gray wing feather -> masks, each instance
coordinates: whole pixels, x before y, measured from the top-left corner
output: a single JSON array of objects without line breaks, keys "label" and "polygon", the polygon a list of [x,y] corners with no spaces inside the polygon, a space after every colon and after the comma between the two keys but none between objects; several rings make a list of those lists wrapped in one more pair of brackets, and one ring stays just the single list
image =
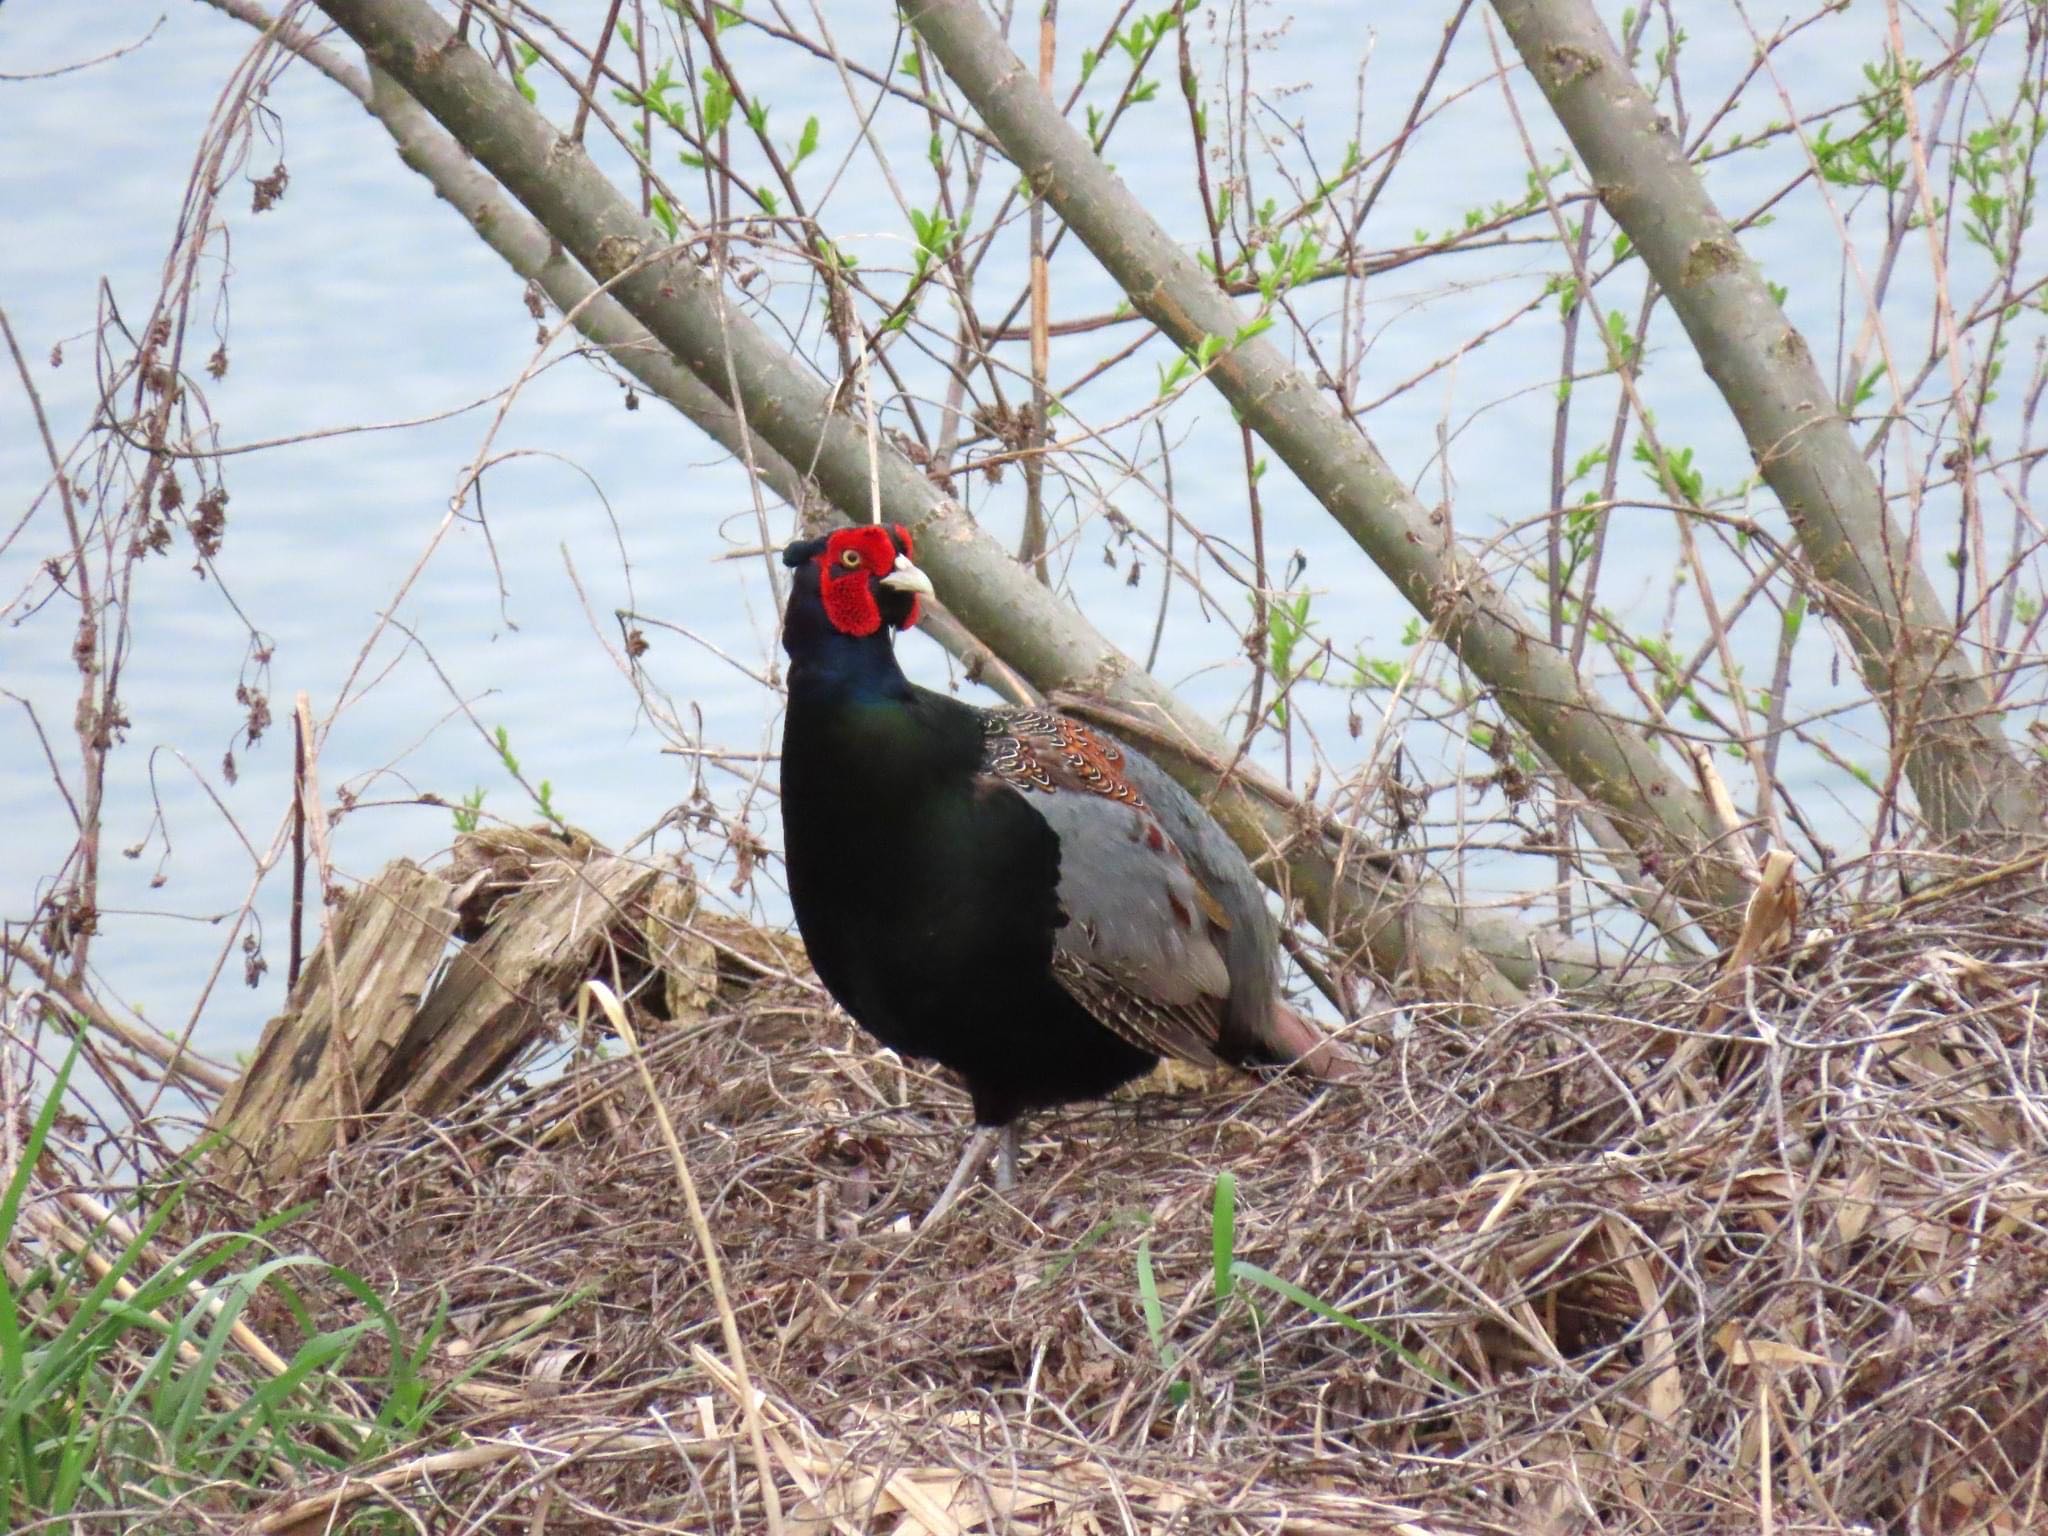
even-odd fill
[{"label": "gray wing feather", "polygon": [[1065,922],[1055,933],[1054,971],[1062,986],[1106,1025],[1143,1048],[1201,1063],[1288,1059],[1297,1053],[1275,1037],[1277,928],[1254,876],[1238,849],[1190,795],[1152,761],[1049,710],[993,712],[986,720],[984,770],[988,783],[1023,795],[1053,829],[1061,847],[1057,897]]},{"label": "gray wing feather", "polygon": [[1142,754],[1126,746],[1122,766],[1126,777],[1145,799],[1199,881],[1230,918],[1224,953],[1230,982],[1221,1041],[1227,1056],[1289,1055],[1271,1039],[1273,1013],[1278,994],[1277,961],[1278,925],[1267,905],[1264,892],[1239,848],[1183,787]]},{"label": "gray wing feather", "polygon": [[1061,852],[1058,899],[1069,921],[1056,934],[1056,946],[1087,967],[1098,969],[1154,1001],[1176,1008],[1228,995],[1232,986],[1226,959],[1208,919],[1195,878],[1155,817],[1143,808],[1095,795],[1068,793],[1033,798],[1032,803],[1059,836]]},{"label": "gray wing feather", "polygon": [[1163,1003],[1132,989],[1106,970],[1077,959],[1071,951],[1055,948],[1052,972],[1064,990],[1077,1000],[1104,1026],[1144,1050],[1203,1066],[1214,1066],[1221,1060],[1215,1048],[1222,1000],[1206,994],[1183,1006]]}]

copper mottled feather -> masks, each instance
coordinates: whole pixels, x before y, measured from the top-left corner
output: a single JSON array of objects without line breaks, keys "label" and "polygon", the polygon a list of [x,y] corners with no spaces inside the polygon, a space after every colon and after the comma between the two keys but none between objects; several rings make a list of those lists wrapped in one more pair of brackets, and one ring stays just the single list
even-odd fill
[{"label": "copper mottled feather", "polygon": [[1066,923],[1055,936],[1054,975],[1063,988],[1109,1029],[1142,1049],[1205,1065],[1217,1063],[1231,980],[1223,946],[1231,923],[1221,902],[1204,886],[1145,798],[1125,774],[1123,750],[1064,716],[1045,710],[992,711],[984,720],[983,774],[1025,795],[1061,836],[1062,866],[1059,894]]}]

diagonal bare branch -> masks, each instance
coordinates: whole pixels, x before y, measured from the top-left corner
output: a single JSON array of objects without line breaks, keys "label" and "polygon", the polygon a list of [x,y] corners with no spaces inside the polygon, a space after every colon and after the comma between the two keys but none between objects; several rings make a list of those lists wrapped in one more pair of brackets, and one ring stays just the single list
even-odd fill
[{"label": "diagonal bare branch", "polygon": [[2004,738],[1991,688],[1966,654],[1905,534],[1889,517],[1876,479],[1822,381],[1804,337],[1792,326],[1588,0],[1495,0],[1495,9],[1584,163],[1604,205],[1633,242],[1681,320],[1707,372],[1736,418],[1766,481],[1780,499],[1823,591],[1820,596],[1853,645],[1867,686],[1885,709],[1930,831],[1942,838],[2040,836],[2043,806]]},{"label": "diagonal bare branch", "polygon": [[[665,353],[717,397],[717,409],[684,406],[693,419],[735,426],[729,406],[736,395],[754,439],[790,465],[808,465],[811,483],[843,513],[866,517],[871,495],[869,445],[855,420],[835,409],[836,396],[740,312],[684,245],[672,247],[591,161],[420,0],[322,0],[322,9],[399,85],[475,158],[608,293],[583,302],[584,315],[612,315],[651,335]],[[1436,999],[1480,1006],[1512,1006],[1521,995],[1443,909],[1417,900],[1397,861],[1299,812],[1292,798],[1264,790],[1245,768],[1222,775],[1233,754],[1218,731],[1102,638],[1069,604],[1039,584],[907,459],[884,444],[874,465],[884,514],[916,530],[920,558],[955,614],[1042,690],[1098,696],[1147,725],[1146,750],[1210,803],[1219,819],[1274,884],[1282,886],[1340,946],[1357,949],[1378,970]],[[606,344],[630,341],[622,328]]]},{"label": "diagonal bare branch", "polygon": [[1431,515],[1354,425],[1296,369],[1152,217],[1039,89],[977,0],[916,0],[904,12],[1030,183],[1065,219],[1143,313],[1182,348],[1211,364],[1208,377],[1416,609],[1426,617],[1574,785],[1605,810],[1631,847],[1714,932],[1725,928],[1747,897],[1742,869],[1700,797],[1632,724],[1620,717],[1547,637],[1547,626],[1523,610],[1451,536],[1442,515]]}]

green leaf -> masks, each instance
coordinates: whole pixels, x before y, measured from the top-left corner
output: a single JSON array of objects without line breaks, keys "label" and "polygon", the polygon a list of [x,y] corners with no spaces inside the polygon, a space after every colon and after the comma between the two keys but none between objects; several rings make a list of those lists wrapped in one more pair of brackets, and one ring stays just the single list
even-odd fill
[{"label": "green leaf", "polygon": [[1638,348],[1625,317],[1619,310],[1612,310],[1606,316],[1605,331],[1614,356],[1624,368],[1636,359]]},{"label": "green leaf", "polygon": [[820,136],[820,123],[817,115],[811,115],[806,122],[789,164],[791,173],[817,150]]},{"label": "green leaf", "polygon": [[1795,591],[1785,610],[1782,621],[1782,631],[1784,643],[1789,645],[1795,642],[1802,626],[1807,606],[1807,599],[1805,591]]},{"label": "green leaf", "polygon": [[1159,369],[1160,381],[1158,394],[1162,398],[1169,395],[1192,370],[1193,364],[1192,358],[1184,353],[1175,358],[1171,366],[1161,365]]},{"label": "green leaf", "polygon": [[705,70],[704,75],[704,98],[702,107],[703,137],[707,141],[722,131],[729,123],[734,105],[734,97],[729,84],[717,70]]}]

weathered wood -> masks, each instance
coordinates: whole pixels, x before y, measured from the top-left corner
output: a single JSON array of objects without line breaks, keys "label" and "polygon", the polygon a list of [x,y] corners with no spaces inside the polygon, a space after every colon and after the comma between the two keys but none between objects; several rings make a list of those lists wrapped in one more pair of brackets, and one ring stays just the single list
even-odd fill
[{"label": "weathered wood", "polygon": [[377,1086],[377,1107],[405,1106],[423,1114],[438,1114],[501,1075],[557,1012],[567,1009],[574,991],[586,977],[606,975],[606,951],[616,944],[630,947],[645,900],[664,876],[659,867],[600,853],[581,864],[566,860],[538,866],[529,887],[493,912],[487,935],[456,955],[419,1010],[402,1048]]},{"label": "weathered wood", "polygon": [[720,982],[718,950],[695,927],[698,915],[698,890],[694,881],[674,881],[661,884],[648,901],[640,930],[646,960],[661,975],[663,1012],[671,1020],[701,1015],[716,1002]]},{"label": "weathered wood", "polygon": [[[282,1014],[268,1023],[254,1057],[212,1116],[211,1129],[224,1137],[216,1167],[234,1184],[290,1181],[342,1143],[360,1117],[398,1108],[437,1115],[496,1081],[572,999],[583,979],[667,958],[647,930],[651,910],[686,916],[695,905],[669,870],[611,855],[580,835],[564,837],[546,829],[497,829],[464,837],[446,874],[431,874],[401,859],[340,904]],[[685,984],[672,1002],[701,1003],[703,986]],[[442,964],[453,939],[474,939]]]},{"label": "weathered wood", "polygon": [[401,859],[340,903],[304,969],[283,1013],[267,1024],[252,1060],[215,1109],[209,1128],[224,1137],[221,1169],[239,1183],[261,1169],[286,1178],[338,1144],[348,1120],[368,1107],[363,1085],[378,1082],[411,1026],[455,924],[445,880]]},{"label": "weathered wood", "polygon": [[457,915],[456,937],[467,943],[480,939],[494,920],[500,907],[523,892],[535,879],[539,870],[567,859],[580,863],[606,851],[585,833],[572,828],[565,832],[549,826],[529,827],[497,826],[459,836],[443,876],[455,891],[453,899]]}]

